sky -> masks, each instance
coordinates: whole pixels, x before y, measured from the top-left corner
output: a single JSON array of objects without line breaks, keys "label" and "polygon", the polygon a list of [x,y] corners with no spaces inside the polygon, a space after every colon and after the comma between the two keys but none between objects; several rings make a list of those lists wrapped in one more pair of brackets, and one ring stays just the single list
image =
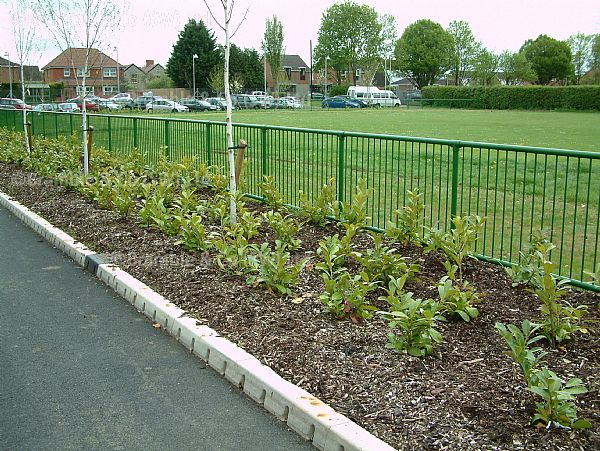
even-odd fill
[{"label": "sky", "polygon": [[[464,20],[469,23],[476,39],[488,49],[498,53],[506,49],[516,52],[527,39],[534,39],[542,33],[561,41],[578,32],[586,34],[600,33],[600,0],[505,0],[493,3],[485,0],[429,0],[420,2],[396,0],[354,0],[372,6],[381,14],[395,15],[399,38],[405,27],[420,19],[431,19],[446,28],[451,20]],[[224,34],[210,14],[203,0],[115,0],[121,11],[121,24],[118,30],[107,30],[101,49],[114,58],[118,55],[119,64],[126,65],[132,63],[142,67],[147,59],[165,65],[180,32],[189,18],[201,19],[214,32],[219,43],[224,43]],[[316,46],[319,28],[324,11],[338,1],[330,0],[236,0],[233,21],[235,28],[247,10],[247,15],[233,39],[234,44],[244,48],[260,49],[266,19],[276,15],[283,25],[285,53],[299,55],[310,65],[310,41]],[[8,52],[12,61],[16,61],[11,24],[11,10],[4,0],[0,0],[0,57]],[[60,52],[47,31],[42,28],[36,35],[40,37],[42,48],[31,53],[29,64],[44,66]],[[206,0],[219,21],[223,13],[220,0]]]}]

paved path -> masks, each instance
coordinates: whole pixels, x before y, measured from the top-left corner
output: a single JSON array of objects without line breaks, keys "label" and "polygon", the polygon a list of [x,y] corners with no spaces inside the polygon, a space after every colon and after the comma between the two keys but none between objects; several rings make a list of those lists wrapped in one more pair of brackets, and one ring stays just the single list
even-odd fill
[{"label": "paved path", "polygon": [[262,409],[164,333],[151,327],[147,319],[95,278],[54,249],[0,206],[0,450],[68,449],[253,450],[309,450],[311,446]]}]

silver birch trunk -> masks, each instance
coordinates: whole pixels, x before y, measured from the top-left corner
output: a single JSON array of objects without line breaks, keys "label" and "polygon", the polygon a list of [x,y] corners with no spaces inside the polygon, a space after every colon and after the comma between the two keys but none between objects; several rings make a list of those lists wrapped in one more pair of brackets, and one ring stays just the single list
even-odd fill
[{"label": "silver birch trunk", "polygon": [[[27,110],[23,107],[22,114],[23,121],[24,141],[24,147],[29,154],[30,151],[29,142],[28,138],[27,119]],[[24,78],[23,61],[21,61],[20,68],[21,86],[21,90],[23,102],[25,102],[25,95]]]},{"label": "silver birch trunk", "polygon": [[86,177],[89,171],[89,157],[87,147],[87,125],[86,102],[86,78],[88,67],[88,59],[89,47],[86,53],[86,61],[82,81],[82,120],[83,142],[83,172]]},{"label": "silver birch trunk", "polygon": [[226,130],[228,153],[229,170],[230,210],[230,223],[233,224],[237,223],[236,194],[237,190],[235,176],[235,155],[233,145],[232,106],[229,79],[229,64],[230,50],[229,21],[231,17],[230,12],[230,5],[228,0],[223,0],[223,4],[225,19],[224,24],[225,40],[224,85],[225,95],[227,108],[226,111]]}]

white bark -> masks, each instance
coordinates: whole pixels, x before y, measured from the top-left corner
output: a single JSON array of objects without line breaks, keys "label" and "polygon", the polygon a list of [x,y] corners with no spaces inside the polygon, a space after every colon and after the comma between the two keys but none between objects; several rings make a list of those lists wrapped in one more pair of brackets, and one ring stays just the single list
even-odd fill
[{"label": "white bark", "polygon": [[230,10],[231,6],[227,0],[223,0],[223,4],[225,20],[224,24],[225,38],[224,85],[226,102],[227,106],[226,113],[226,130],[228,154],[228,159],[230,175],[230,222],[233,224],[237,223],[236,194],[237,189],[235,177],[235,154],[233,146],[232,108],[231,94],[230,90],[229,77],[230,36],[229,31]]}]

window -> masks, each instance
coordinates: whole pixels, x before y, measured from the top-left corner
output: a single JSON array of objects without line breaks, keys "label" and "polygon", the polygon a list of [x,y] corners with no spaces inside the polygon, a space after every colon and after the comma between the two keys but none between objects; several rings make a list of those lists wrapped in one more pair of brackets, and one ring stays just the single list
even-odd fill
[{"label": "window", "polygon": [[106,95],[116,93],[118,92],[117,86],[103,86],[103,94]]},{"label": "window", "polygon": [[64,68],[63,71],[63,77],[70,77],[70,68]]},{"label": "window", "polygon": [[138,82],[138,75],[137,73],[133,73],[132,75],[131,73],[130,82],[133,84],[137,84]]},{"label": "window", "polygon": [[301,67],[300,70],[300,80],[306,80],[306,69],[305,67]]},{"label": "window", "polygon": [[287,76],[287,79],[290,80],[291,78],[291,74],[292,68],[290,67],[284,67],[285,72]]},{"label": "window", "polygon": [[104,67],[103,72],[104,77],[110,78],[115,77],[117,76],[117,72],[116,68],[105,68]]},{"label": "window", "polygon": [[[83,77],[84,75],[84,68],[77,68],[77,77]],[[90,75],[90,73],[88,68],[87,74],[84,76],[89,77]]]},{"label": "window", "polygon": [[348,76],[348,71],[346,70],[345,69],[342,73],[342,79],[346,80]]},{"label": "window", "polygon": [[[85,89],[85,95],[94,93],[94,87],[92,86],[86,86]],[[77,86],[76,89],[76,94],[77,96],[81,96],[83,94],[83,90],[81,86]]]}]

